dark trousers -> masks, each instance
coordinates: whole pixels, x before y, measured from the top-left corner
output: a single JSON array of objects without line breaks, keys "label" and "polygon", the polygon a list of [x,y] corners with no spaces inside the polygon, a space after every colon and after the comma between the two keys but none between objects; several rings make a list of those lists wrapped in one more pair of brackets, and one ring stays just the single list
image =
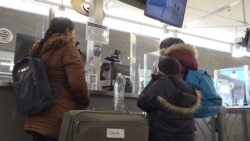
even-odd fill
[{"label": "dark trousers", "polygon": [[32,135],[33,141],[58,141],[58,139],[56,138],[52,138],[44,136],[38,133],[31,133]]}]

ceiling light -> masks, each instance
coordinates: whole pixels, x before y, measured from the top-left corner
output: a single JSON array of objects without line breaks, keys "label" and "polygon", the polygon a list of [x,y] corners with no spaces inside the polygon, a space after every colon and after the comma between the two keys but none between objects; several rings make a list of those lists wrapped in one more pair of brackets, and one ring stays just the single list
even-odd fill
[{"label": "ceiling light", "polygon": [[65,12],[65,7],[63,6],[59,6],[58,9],[59,10],[55,12],[55,17],[66,17]]},{"label": "ceiling light", "polygon": [[63,4],[63,0],[61,0],[61,4],[58,8],[58,11],[56,11],[55,16],[56,17],[65,17],[65,6]]},{"label": "ceiling light", "polygon": [[14,66],[14,64],[13,63],[1,62],[0,61],[0,65],[10,66]]},{"label": "ceiling light", "polygon": [[62,5],[60,5],[58,9],[60,11],[65,11],[65,7]]},{"label": "ceiling light", "polygon": [[244,52],[241,46],[235,45],[232,46],[232,52],[231,50],[232,56],[233,57],[240,57],[244,56]]}]

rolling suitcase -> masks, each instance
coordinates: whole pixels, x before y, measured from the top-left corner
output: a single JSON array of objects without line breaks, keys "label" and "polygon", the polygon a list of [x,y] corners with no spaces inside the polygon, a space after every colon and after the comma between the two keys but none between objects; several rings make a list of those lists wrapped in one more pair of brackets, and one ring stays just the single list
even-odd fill
[{"label": "rolling suitcase", "polygon": [[59,141],[117,141],[148,141],[148,125],[147,121],[144,116],[144,115],[136,113],[130,113],[114,111],[94,110],[72,110],[65,113],[63,119],[60,131]]}]

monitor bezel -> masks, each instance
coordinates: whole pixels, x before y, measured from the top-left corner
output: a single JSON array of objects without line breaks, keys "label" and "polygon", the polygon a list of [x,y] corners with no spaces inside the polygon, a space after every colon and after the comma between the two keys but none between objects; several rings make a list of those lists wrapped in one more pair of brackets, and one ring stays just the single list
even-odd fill
[{"label": "monitor bezel", "polygon": [[144,15],[151,18],[167,24],[180,28],[182,28],[183,24],[186,11],[187,4],[187,0],[183,0],[184,4],[183,11],[183,13],[181,13],[182,18],[180,23],[171,22],[171,20],[169,20],[165,19],[165,20],[161,18],[154,16],[151,14],[150,13],[148,9],[149,3],[150,0],[146,0],[146,3],[144,11]]}]

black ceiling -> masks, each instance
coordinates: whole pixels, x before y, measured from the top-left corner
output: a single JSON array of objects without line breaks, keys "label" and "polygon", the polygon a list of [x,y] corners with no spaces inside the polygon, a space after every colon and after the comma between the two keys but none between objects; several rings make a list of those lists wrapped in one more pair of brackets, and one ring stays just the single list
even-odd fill
[{"label": "black ceiling", "polygon": [[144,10],[146,2],[146,0],[118,0],[124,3],[128,4],[137,8],[142,9]]}]

